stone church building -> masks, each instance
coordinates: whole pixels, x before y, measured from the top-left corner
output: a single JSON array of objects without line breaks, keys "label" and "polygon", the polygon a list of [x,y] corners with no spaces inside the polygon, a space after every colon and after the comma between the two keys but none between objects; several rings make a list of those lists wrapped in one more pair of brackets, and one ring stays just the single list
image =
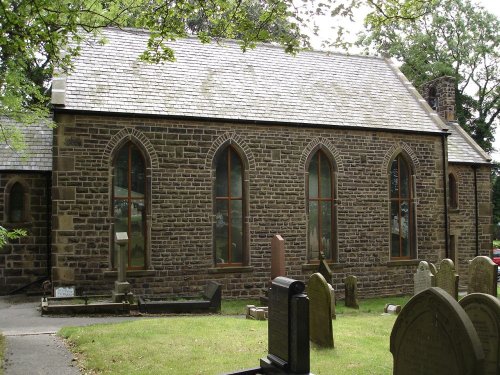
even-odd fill
[{"label": "stone church building", "polygon": [[304,280],[317,269],[319,255],[322,251],[334,272],[334,287],[342,293],[345,276],[357,275],[361,296],[411,293],[414,273],[419,260],[436,262],[445,257],[454,259],[462,280],[466,280],[468,260],[477,255],[490,255],[490,159],[454,121],[453,84],[446,76],[421,88],[422,96],[388,59],[305,51],[291,57],[275,46],[261,45],[242,54],[238,43],[203,44],[193,37],[171,43],[176,55],[175,63],[149,64],[138,59],[145,48],[148,35],[139,30],[104,29],[105,44],[86,41],[70,75],[54,77],[52,102],[56,129],[52,130],[27,129],[32,158],[29,162],[8,156],[9,149],[1,149],[0,174],[1,225],[7,228],[24,227],[30,235],[0,249],[0,294],[6,294],[48,277],[56,286],[75,286],[78,293],[109,293],[116,278],[116,247],[113,240],[115,232],[128,232],[127,277],[135,294],[197,295],[209,279],[223,284],[223,297],[257,296],[270,280],[270,238],[279,233],[285,240],[287,276]]}]

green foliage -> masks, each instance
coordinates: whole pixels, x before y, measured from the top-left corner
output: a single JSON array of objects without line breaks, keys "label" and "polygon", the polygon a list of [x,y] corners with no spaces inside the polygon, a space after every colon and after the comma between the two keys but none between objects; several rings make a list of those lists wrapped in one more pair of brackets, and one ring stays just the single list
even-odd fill
[{"label": "green foliage", "polygon": [[435,0],[431,1],[409,0],[374,1],[373,11],[365,18],[366,31],[360,38],[358,44],[366,47],[368,52],[372,47],[379,53],[394,57],[402,63],[401,69],[417,88],[423,83],[444,75],[453,76],[456,80],[456,98],[457,120],[486,151],[491,151],[494,130],[500,110],[500,76],[499,72],[500,52],[500,22],[498,18],[467,0]]},{"label": "green foliage", "polygon": [[500,223],[500,177],[498,176],[494,179],[492,196],[493,212],[493,217],[492,221],[495,226],[495,228],[498,223]]},{"label": "green foliage", "polygon": [[3,369],[5,352],[6,345],[5,342],[5,338],[1,333],[0,335],[0,375],[3,375],[4,373]]},{"label": "green foliage", "polygon": [[20,238],[26,236],[27,234],[26,230],[22,229],[14,229],[10,231],[1,226],[0,227],[0,248],[7,244],[8,241],[11,240]]}]

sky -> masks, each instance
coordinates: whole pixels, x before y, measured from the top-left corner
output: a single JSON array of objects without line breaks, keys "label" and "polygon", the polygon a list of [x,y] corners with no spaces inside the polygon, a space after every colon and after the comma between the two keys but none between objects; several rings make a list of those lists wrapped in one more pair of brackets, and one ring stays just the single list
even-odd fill
[{"label": "sky", "polygon": [[[331,22],[331,18],[323,17],[325,18],[317,20],[318,25],[320,28],[320,33],[319,37],[312,37],[311,40],[313,48],[317,49],[321,49],[321,40],[327,39],[327,35],[329,34],[329,29],[328,22]],[[500,18],[500,0],[473,0],[473,2],[482,6],[487,10]],[[346,21],[345,27],[350,30],[352,35],[354,35],[358,32],[363,30],[362,22],[366,12],[366,10],[356,15],[355,23],[353,23]],[[500,126],[496,131],[495,136],[495,140],[493,145],[495,150],[491,154],[492,158],[496,161],[500,162]],[[352,54],[361,51],[351,50]]]}]

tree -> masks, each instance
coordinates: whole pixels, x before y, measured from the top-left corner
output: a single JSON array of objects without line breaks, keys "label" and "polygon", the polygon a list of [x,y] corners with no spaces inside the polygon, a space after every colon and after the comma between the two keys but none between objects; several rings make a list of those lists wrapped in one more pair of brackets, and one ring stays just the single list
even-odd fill
[{"label": "tree", "polygon": [[368,49],[373,48],[379,53],[394,57],[402,63],[401,70],[416,87],[439,76],[448,75],[455,77],[456,106],[458,122],[486,152],[492,151],[493,134],[500,112],[500,77],[499,73],[500,51],[500,20],[482,8],[474,5],[468,0],[435,0],[431,1],[403,0],[404,7],[395,7],[396,1],[374,3],[373,10],[365,19],[366,32],[360,37],[358,44]]},{"label": "tree", "polygon": [[[195,32],[203,42],[231,38],[239,39],[243,50],[251,48],[259,41],[275,42],[284,46],[287,52],[293,53],[308,44],[308,37],[300,32],[300,25],[308,22],[311,16],[325,5],[319,4],[316,10],[295,6],[291,0],[86,0],[0,0],[0,23],[2,30],[0,37],[0,137],[16,151],[23,150],[23,144],[19,125],[37,122],[48,114],[50,82],[55,65],[63,71],[71,70],[71,58],[78,53],[84,32],[97,33],[100,28],[108,26],[123,27],[127,26],[144,28],[150,30],[150,38],[142,57],[145,61],[156,62],[174,59],[174,52],[166,43]],[[2,121],[6,118],[17,121],[17,126],[11,126],[12,122]]]}]

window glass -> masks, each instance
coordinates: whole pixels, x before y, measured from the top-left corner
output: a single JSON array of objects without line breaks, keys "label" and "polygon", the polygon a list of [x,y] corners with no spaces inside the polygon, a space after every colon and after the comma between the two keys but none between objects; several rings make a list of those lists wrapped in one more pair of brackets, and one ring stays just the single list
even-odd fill
[{"label": "window glass", "polygon": [[321,197],[324,198],[329,198],[331,197],[332,189],[332,177],[331,172],[330,165],[327,159],[323,157],[321,158],[320,159],[320,171],[321,193]]},{"label": "window glass", "polygon": [[10,191],[9,200],[9,205],[10,210],[9,215],[9,220],[14,223],[24,221],[25,201],[25,194],[24,190],[22,186],[19,182],[15,182]]},{"label": "window glass", "polygon": [[[145,263],[146,245],[146,212],[145,208],[146,172],[144,159],[141,152],[133,143],[129,142],[117,153],[114,164],[114,195],[113,199],[114,227],[114,232],[126,232],[128,236],[128,240],[126,261],[128,269],[144,269],[146,265]],[[116,268],[117,254],[117,246],[115,246],[114,265]]]},{"label": "window glass", "polygon": [[311,159],[309,167],[309,197],[312,198],[317,198],[318,196],[318,158],[316,155]]},{"label": "window glass", "polygon": [[218,161],[216,167],[216,197],[227,197],[228,195],[228,149],[224,149],[219,156]]},{"label": "window glass", "polygon": [[449,174],[449,184],[450,204],[450,208],[455,209],[458,207],[458,197],[457,182],[453,174]]},{"label": "window glass", "polygon": [[309,211],[308,222],[309,259],[314,260],[318,260],[321,251],[326,259],[333,259],[334,233],[333,206],[334,202],[333,195],[333,176],[331,163],[325,154],[319,149],[311,158],[308,171],[308,183],[309,187],[308,206]]},{"label": "window glass", "polygon": [[390,182],[391,212],[390,217],[391,239],[391,258],[410,258],[414,247],[415,237],[415,226],[414,228],[415,219],[413,205],[412,180],[411,171],[408,164],[400,154],[391,164]]},{"label": "window glass", "polygon": [[215,263],[220,266],[234,264],[241,265],[244,261],[244,251],[245,247],[244,240],[244,203],[243,178],[244,170],[242,160],[234,149],[229,146],[220,153],[216,162],[215,199],[214,249]]}]

